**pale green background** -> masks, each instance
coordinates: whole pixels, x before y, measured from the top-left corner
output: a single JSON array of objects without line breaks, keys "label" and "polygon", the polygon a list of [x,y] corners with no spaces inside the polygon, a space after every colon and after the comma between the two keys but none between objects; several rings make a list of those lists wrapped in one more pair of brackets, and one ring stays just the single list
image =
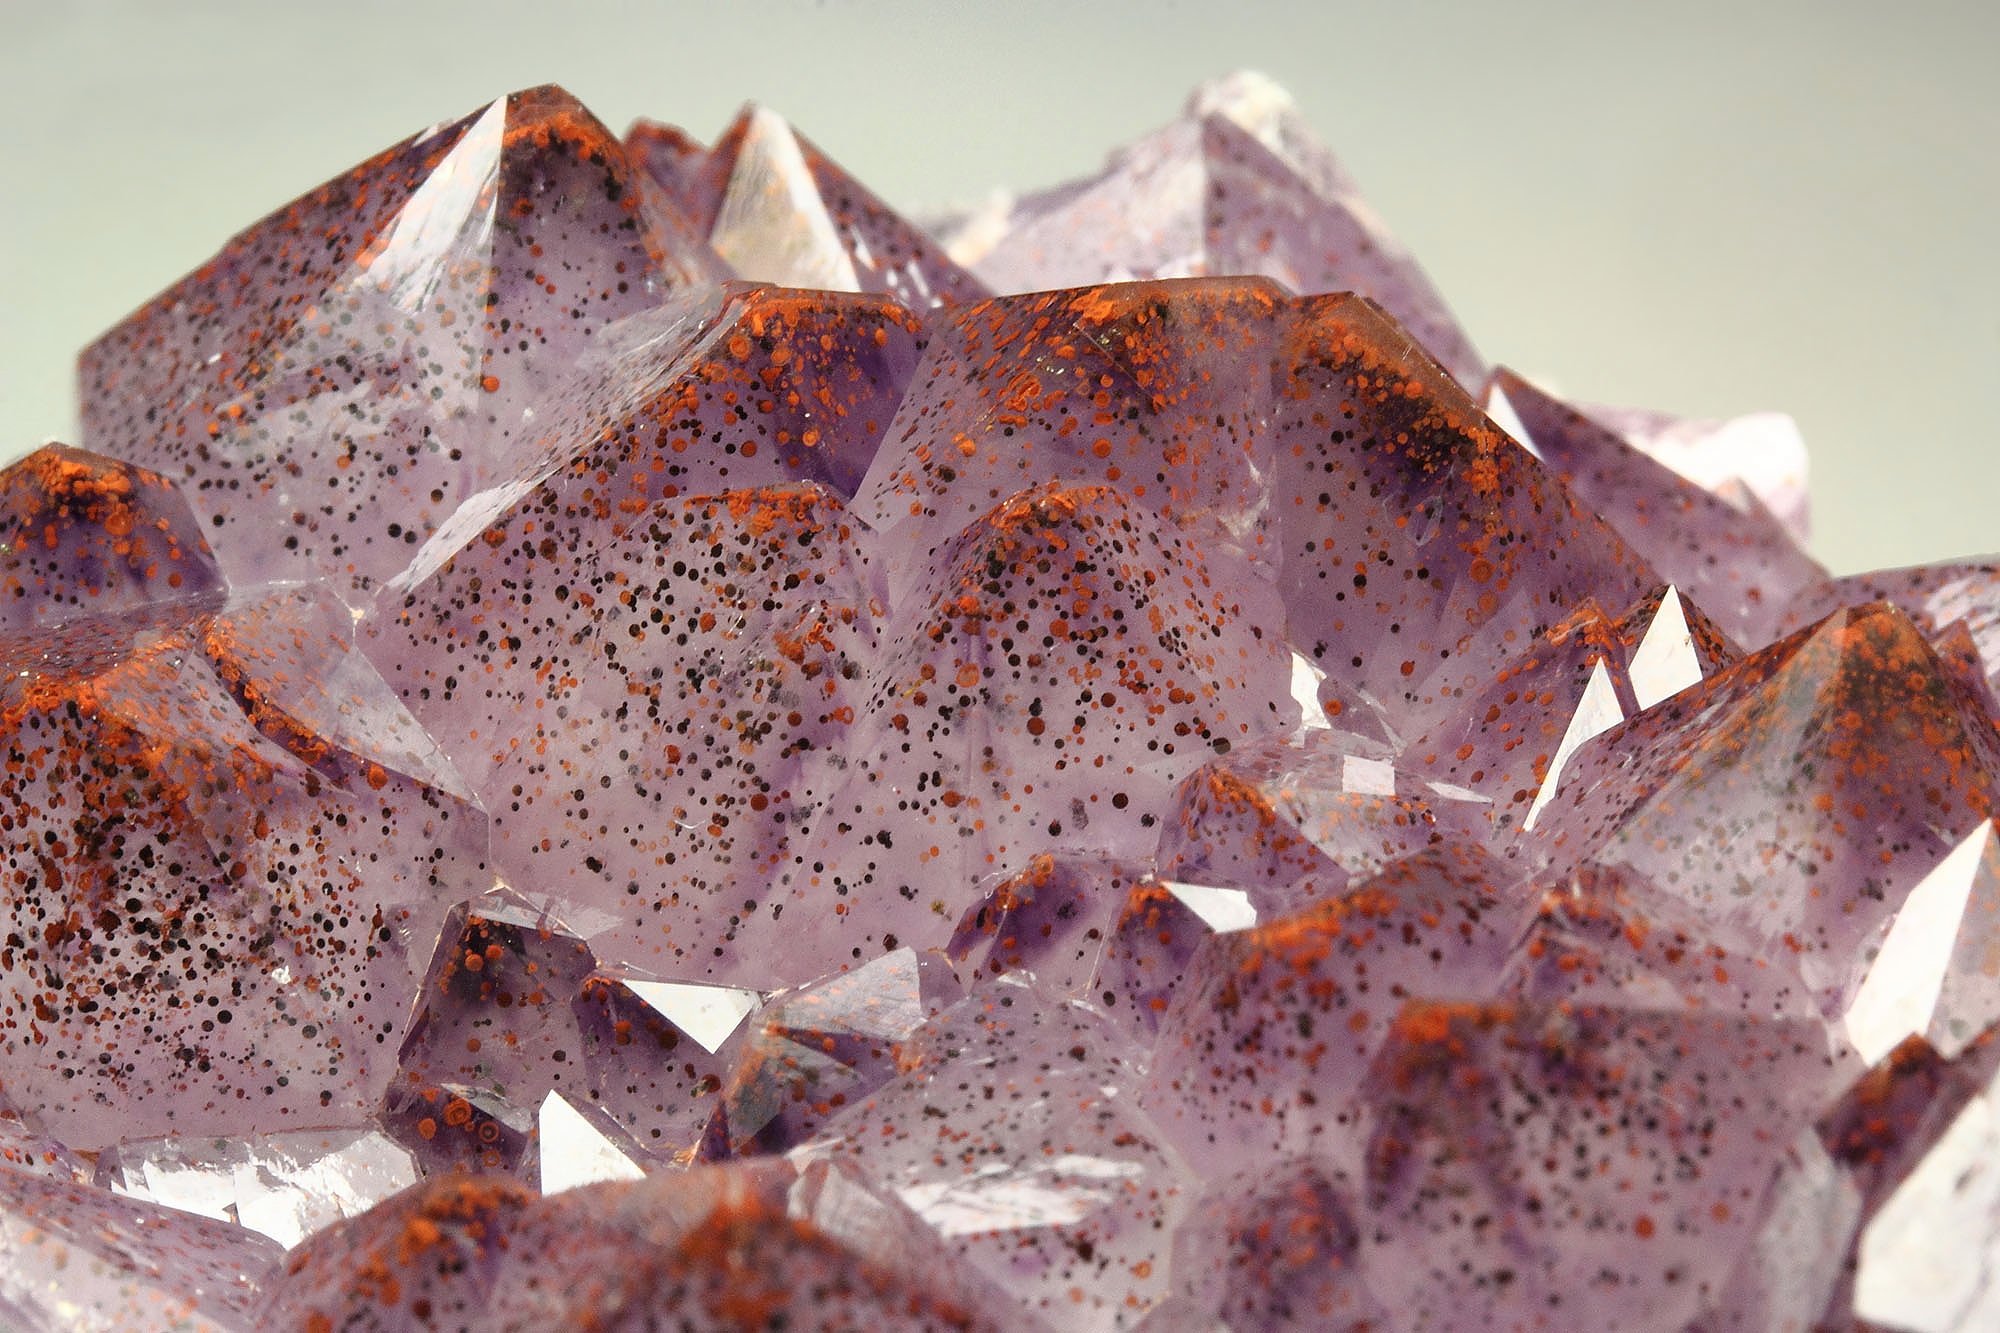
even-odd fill
[{"label": "pale green background", "polygon": [[617,128],[646,112],[711,137],[748,96],[770,103],[893,202],[913,209],[976,197],[992,184],[1036,185],[1093,168],[1106,149],[1171,117],[1191,84],[1237,66],[1259,67],[1286,84],[1449,297],[1484,351],[1580,396],[1708,415],[1778,407],[1797,416],[1814,451],[1819,554],[1842,570],[2000,549],[2000,456],[1989,398],[2000,341],[2000,267],[1993,221],[2000,198],[2000,5],[1841,3],[1202,5],[1183,3],[766,3],[757,5],[46,3],[0,0],[0,80],[9,108],[0,154],[0,454],[70,432],[73,349],[211,252],[235,229],[376,148],[518,85],[561,81]]}]

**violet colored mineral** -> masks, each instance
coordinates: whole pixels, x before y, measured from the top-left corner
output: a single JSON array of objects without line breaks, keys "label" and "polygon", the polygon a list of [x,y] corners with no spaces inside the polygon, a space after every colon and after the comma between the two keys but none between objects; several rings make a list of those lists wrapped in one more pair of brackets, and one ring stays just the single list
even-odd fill
[{"label": "violet colored mineral", "polygon": [[2000,1318],[2000,558],[1833,578],[1806,553],[1802,447],[1783,417],[1716,423],[1569,402],[1487,361],[1279,89],[1243,74],[1197,89],[1184,116],[1080,180],[920,227],[770,110],[748,107],[713,145],[646,121],[621,141],[558,88],[523,91],[396,145],[264,219],[82,353],[82,447],[49,444],[0,471],[0,1317],[7,1329],[1369,1330],[1981,1330]]}]

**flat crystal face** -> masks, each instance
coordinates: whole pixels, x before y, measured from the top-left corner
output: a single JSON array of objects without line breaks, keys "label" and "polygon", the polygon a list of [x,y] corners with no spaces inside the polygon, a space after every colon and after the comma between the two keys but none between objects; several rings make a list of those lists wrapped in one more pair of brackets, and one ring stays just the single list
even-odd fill
[{"label": "flat crystal face", "polygon": [[1568,400],[1487,359],[1282,91],[1247,73],[1214,82],[1094,175],[921,226],[770,109],[749,106],[713,142],[649,121],[618,138],[558,88],[523,91],[403,141],[253,225],[82,353],[83,436],[0,469],[0,1324],[10,1328],[1186,1330],[1549,1328],[1986,1330],[1999,1310],[2000,566],[1993,557],[1834,578],[1807,554],[1803,443],[1782,416],[1704,422]]}]

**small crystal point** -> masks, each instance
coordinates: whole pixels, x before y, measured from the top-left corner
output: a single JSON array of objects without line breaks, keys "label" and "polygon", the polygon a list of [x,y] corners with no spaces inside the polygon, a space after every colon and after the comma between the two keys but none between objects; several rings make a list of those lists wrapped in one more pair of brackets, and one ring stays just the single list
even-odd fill
[{"label": "small crystal point", "polygon": [[1661,465],[1605,427],[1511,372],[1500,370],[1495,377],[1544,460],[1666,578],[1683,587],[1741,641],[1758,646],[1775,639],[1784,610],[1801,591],[1825,578],[1825,571],[1802,550],[1784,527],[1758,504],[1747,514]]},{"label": "small crystal point", "polygon": [[[886,293],[914,311],[975,301],[989,294],[983,284],[953,261],[938,244],[900,216],[769,108],[750,106],[726,130],[700,170],[701,184],[688,181],[690,149],[649,134],[646,164],[659,163],[656,178],[691,200],[709,222],[708,242],[741,277],[785,286]],[[706,198],[715,181],[723,182],[711,212]]]},{"label": "small crystal point", "polygon": [[220,253],[86,349],[80,362],[83,444],[181,482],[231,582],[323,577],[363,591],[400,571],[420,540],[484,485],[592,335],[616,319],[649,308],[677,289],[722,281],[728,271],[706,246],[644,207],[617,139],[560,88],[518,93],[368,160],[239,234]]},{"label": "small crystal point", "polygon": [[[1909,618],[1884,603],[1839,613],[1751,656],[1583,746],[1566,767],[1570,775],[1536,830],[1541,855],[1559,864],[1595,863],[1628,867],[1765,949],[1793,956],[1832,1017],[1846,1010],[1866,954],[1919,880],[1994,810],[2000,795],[2000,739],[1976,702],[1958,688]],[[1934,785],[1919,792],[1879,778],[1903,766],[1931,773]]]},{"label": "small crystal point", "polygon": [[0,471],[0,630],[11,632],[91,614],[129,610],[155,601],[213,599],[224,586],[213,554],[193,512],[171,482],[150,470],[59,444],[49,444]]}]

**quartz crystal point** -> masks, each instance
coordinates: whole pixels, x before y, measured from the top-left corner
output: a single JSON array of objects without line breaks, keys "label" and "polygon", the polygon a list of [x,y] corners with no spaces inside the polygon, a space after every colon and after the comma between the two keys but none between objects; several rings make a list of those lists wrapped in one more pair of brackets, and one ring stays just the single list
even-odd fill
[{"label": "quartz crystal point", "polygon": [[811,950],[817,936],[792,936],[807,957],[794,969],[728,946],[736,918],[776,895],[771,881],[836,776],[876,636],[872,577],[835,488],[857,481],[915,356],[910,317],[879,299],[733,288],[707,299],[701,312],[661,312],[655,336],[638,344],[645,375],[636,413],[610,429],[580,429],[573,444],[462,510],[386,595],[363,631],[368,650],[493,812],[495,866],[510,883],[556,894],[583,914],[616,917],[611,938],[596,941],[606,962],[757,986],[809,980],[839,961]]},{"label": "quartz crystal point", "polygon": [[1739,1246],[1760,1226],[1781,1152],[1838,1086],[1844,1066],[1829,1057],[1817,1024],[1762,1022],[1727,1016],[1576,1005],[1546,1008],[1415,1003],[1400,1012],[1364,1086],[1370,1117],[1366,1170],[1367,1239],[1363,1262],[1373,1289],[1407,1327],[1520,1327],[1546,1317],[1562,1326],[1678,1330],[1721,1295]]},{"label": "quartz crystal point", "polygon": [[1994,1056],[1989,1043],[1941,1070],[1905,1069],[1877,1070],[1895,1079],[1894,1092],[1918,1092],[1914,1084],[1942,1077],[1944,1085],[1919,1103],[1928,1114],[1913,1122],[1907,1111],[1896,1125],[1902,1136],[1880,1135],[1901,1149],[1894,1169],[1869,1208],[1853,1255],[1852,1308],[1855,1315],[1874,1326],[1928,1333],[1971,1333],[2000,1320],[2000,1285],[1993,1281],[2000,1256],[2000,1178],[1994,1167],[2000,1156],[2000,1114]]},{"label": "quartz crystal point", "polygon": [[351,644],[351,620],[332,615],[309,588],[242,592],[216,612],[174,600],[126,614],[65,622],[59,636],[18,635],[7,640],[0,720],[6,763],[0,808],[14,832],[0,904],[0,1012],[28,1058],[9,1068],[8,1094],[69,1146],[93,1150],[119,1138],[169,1132],[232,1134],[249,1104],[266,1132],[338,1122],[370,1110],[388,1081],[392,1045],[407,1014],[415,966],[452,896],[474,882],[483,862],[485,821]]},{"label": "quartz crystal point", "polygon": [[1430,781],[1432,791],[1466,791],[1480,796],[1499,842],[1532,827],[1558,793],[1567,761],[1586,741],[1638,711],[1699,683],[1741,656],[1739,649],[1671,585],[1651,593],[1614,620],[1589,601],[1498,668],[1489,685],[1468,694],[1453,711],[1403,749],[1399,763]]},{"label": "quartz crystal point", "polygon": [[1584,503],[1606,518],[1656,569],[1699,602],[1736,640],[1759,647],[1775,638],[1784,611],[1803,590],[1825,579],[1825,571],[1800,548],[1782,524],[1751,496],[1738,509],[1644,454],[1612,431],[1503,368],[1495,380],[1526,429],[1528,442]]},{"label": "quartz crystal point", "polygon": [[388,1134],[412,1153],[423,1175],[475,1172],[518,1172],[525,1177],[534,1175],[538,1107],[517,1105],[486,1087],[402,1077],[391,1082],[376,1115]]},{"label": "quartz crystal point", "polygon": [[1015,971],[1031,972],[1039,985],[1056,993],[1089,999],[1104,955],[1129,898],[1152,878],[1149,866],[1107,859],[1043,855],[1032,860],[1024,870],[1004,876],[965,914],[947,947],[948,956],[967,967],[971,976],[998,976]]},{"label": "quartz crystal point", "polygon": [[1789,608],[1783,628],[1789,631],[1811,624],[1841,609],[1884,600],[1904,611],[1931,639],[1940,652],[1945,651],[1954,626],[1961,626],[1975,649],[1989,690],[2000,691],[2000,559],[1988,559],[1875,571],[1825,581],[1803,590]]},{"label": "quartz crystal point", "polygon": [[246,1333],[260,1326],[252,1315],[261,1288],[273,1278],[284,1251],[277,1243],[242,1228],[73,1182],[38,1176],[0,1165],[0,1324],[25,1330],[188,1330],[192,1333]]},{"label": "quartz crystal point", "polygon": [[1743,648],[1673,585],[1663,585],[1627,609],[1617,622],[1636,709],[1643,710],[1721,671],[1744,656]]},{"label": "quartz crystal point", "polygon": [[[1199,538],[1231,542],[1255,558],[1267,554],[1260,520],[1268,509],[1272,462],[1268,425],[1275,398],[1274,337],[1289,303],[1277,287],[1256,279],[1212,279],[1195,282],[1150,282],[999,298],[942,314],[931,321],[926,353],[855,501],[855,513],[877,531],[914,551],[934,551],[1015,493],[1048,482],[1110,486]],[[892,588],[904,591],[923,571],[922,561],[891,571]]]},{"label": "quartz crystal point", "polygon": [[1845,1089],[1821,1116],[1816,1128],[1826,1150],[1861,1198],[1864,1214],[1871,1217],[1917,1168],[1968,1105],[1982,1096],[2000,1065],[2000,1028],[1989,1028],[1953,1058],[1946,1058],[1919,1036],[1904,1040]]},{"label": "quartz crystal point", "polygon": [[1041,856],[1022,871],[1002,878],[962,920],[947,949],[974,977],[1022,974],[1044,993],[1092,1003],[1126,1032],[1135,1049],[1149,1048],[1189,961],[1212,934],[1256,925],[1260,912],[1251,894],[1240,889],[1160,880],[1145,866],[1102,858]]},{"label": "quartz crystal point", "polygon": [[740,277],[783,286],[884,293],[913,310],[967,303],[989,294],[983,284],[955,263],[935,241],[895,211],[767,107],[747,106],[709,151],[673,127],[640,121],[626,135],[627,153],[705,234],[711,247]]},{"label": "quartz crystal point", "polygon": [[476,1328],[534,1193],[509,1178],[455,1173],[407,1189],[365,1213],[321,1231],[289,1256],[282,1276],[271,1284],[258,1314],[261,1327],[406,1329],[425,1326]]},{"label": "quartz crystal point", "polygon": [[1912,1035],[1924,1036],[1943,1056],[1956,1056],[1981,1032],[2000,1021],[2000,851],[1991,822],[1981,822],[1910,891],[1885,933],[1842,1018],[1846,1037],[1865,1058],[1879,1059]]},{"label": "quartz crystal point", "polygon": [[1472,694],[1442,721],[1408,745],[1402,760],[1421,774],[1487,796],[1489,814],[1498,833],[1529,826],[1556,789],[1566,757],[1591,735],[1637,709],[1618,625],[1593,604],[1587,604],[1503,666],[1487,687]]},{"label": "quartz crystal point", "polygon": [[1457,837],[1476,841],[1489,825],[1491,800],[1469,790],[1424,780],[1398,764],[1386,746],[1328,728],[1238,749],[1214,760],[1183,782],[1165,817],[1157,857],[1164,878],[1240,890],[1262,916],[1285,912],[1342,892],[1353,879]]},{"label": "quartz crystal point", "polygon": [[1805,553],[1804,446],[1785,417],[1708,422],[1572,402],[1485,363],[1282,91],[1242,74],[1198,88],[1181,120],[1118,153],[1098,176],[973,211],[927,237],[774,113],[752,105],[713,144],[643,121],[621,142],[559,89],[521,92],[395,146],[253,226],[82,354],[82,449],[48,444],[0,475],[0,1328],[1022,1330],[1987,1330],[1999,1311],[2000,566],[1984,558],[1833,578]]},{"label": "quartz crystal point", "polygon": [[1500,992],[1530,1004],[1578,1003],[1709,1012],[1759,1019],[1816,1019],[1821,1013],[1789,954],[1771,954],[1728,933],[1726,928],[1624,866],[1583,865],[1563,878],[1540,885],[1541,897],[1533,923],[1512,945]]},{"label": "quartz crystal point", "polygon": [[[551,1089],[586,1098],[582,1039],[573,1006],[597,964],[587,945],[555,922],[505,893],[455,906],[444,921],[428,971],[416,993],[416,1007],[400,1048],[392,1104],[403,1108],[440,1102],[442,1088],[461,1090],[440,1116],[398,1117],[399,1135],[429,1171],[458,1160],[490,1165],[486,1128],[494,1122],[524,1124]],[[455,1112],[460,1102],[485,1116],[461,1120]]]},{"label": "quartz crystal point", "polygon": [[1240,932],[1218,935],[1193,959],[1166,1015],[1141,1099],[1204,1175],[1251,1168],[1275,1155],[1303,1153],[1340,1160],[1358,1145],[1352,1101],[1404,998],[1415,996],[1485,998],[1497,990],[1510,943],[1523,931],[1534,907],[1503,862],[1455,843],[1391,865],[1341,894]]},{"label": "quartz crystal point", "polygon": [[[1047,848],[1085,848],[1115,856],[1145,856],[1156,840],[1154,812],[1178,780],[1209,758],[1296,722],[1274,588],[1261,579],[1227,580],[1195,559],[1192,543],[1110,487],[1046,485],[1010,499],[952,541],[890,620],[848,746],[858,757],[826,804],[789,877],[789,912],[809,903],[838,903],[822,934],[859,958],[905,943],[942,945],[986,876]],[[759,916],[737,930],[771,940],[770,949],[799,948],[775,916]]]},{"label": "quartz crystal point", "polygon": [[1021,979],[1004,979],[975,991],[913,1038],[904,1059],[909,1072],[831,1120],[797,1157],[838,1162],[908,1205],[954,1252],[1051,1324],[1077,1330],[1117,1329],[1164,1294],[1172,1229],[1187,1205],[1191,1182],[1187,1169],[1129,1095],[1135,1079],[1114,1029],[1090,1006],[1044,998]]},{"label": "quartz crystal point", "polygon": [[676,288],[720,280],[728,269],[675,218],[647,205],[617,139],[567,94],[551,86],[516,94],[388,149],[239,234],[215,257],[87,348],[81,362],[83,445],[173,478],[206,527],[231,582],[326,577],[363,590],[398,572],[432,530],[481,486],[594,335],[613,320],[648,309]]},{"label": "quartz crystal point", "polygon": [[1781,413],[1763,412],[1722,420],[1684,418],[1653,410],[1580,403],[1577,410],[1633,447],[1747,513],[1752,507],[1744,502],[1751,499],[1778,520],[1801,548],[1810,538],[1806,447],[1795,421]]},{"label": "quartz crystal point", "polygon": [[1274,527],[1282,547],[1279,565],[1290,638],[1327,676],[1380,706],[1401,736],[1418,736],[1471,691],[1485,686],[1507,658],[1591,600],[1601,607],[1626,607],[1659,584],[1646,563],[1519,444],[1506,436],[1374,306],[1350,295],[1301,301],[1280,356],[1290,372],[1273,425],[1278,457]]},{"label": "quartz crystal point", "polygon": [[[1945,671],[1910,619],[1884,603],[1834,614],[1598,737],[1579,751],[1538,835],[1542,855],[1570,864],[1589,862],[1630,868],[1754,950],[1793,959],[1830,1018],[1846,1010],[1860,984],[1866,957],[1924,875],[1994,810],[2000,782],[2000,734]],[[1896,782],[1897,773],[1922,773],[1921,783]]]},{"label": "quartz crystal point", "polygon": [[961,988],[949,964],[939,956],[903,947],[852,969],[770,997],[743,1038],[721,1092],[721,1105],[703,1148],[707,1157],[782,1152],[808,1140],[832,1116],[897,1075],[903,1059],[903,1045],[926,1023],[960,998]]},{"label": "quartz crystal point", "polygon": [[0,472],[0,629],[9,632],[54,625],[78,616],[122,612],[161,600],[215,598],[224,582],[196,518],[178,492],[154,472],[61,445],[51,443]]},{"label": "quartz crystal point", "polygon": [[1237,81],[1198,89],[1181,120],[1118,151],[1100,175],[1017,200],[1002,219],[984,219],[961,231],[949,248],[994,290],[1009,292],[1137,279],[1246,274],[1266,275],[1301,295],[1350,290],[1371,298],[1398,318],[1425,349],[1463,384],[1478,385],[1485,367],[1420,267],[1391,236],[1277,89]]}]

